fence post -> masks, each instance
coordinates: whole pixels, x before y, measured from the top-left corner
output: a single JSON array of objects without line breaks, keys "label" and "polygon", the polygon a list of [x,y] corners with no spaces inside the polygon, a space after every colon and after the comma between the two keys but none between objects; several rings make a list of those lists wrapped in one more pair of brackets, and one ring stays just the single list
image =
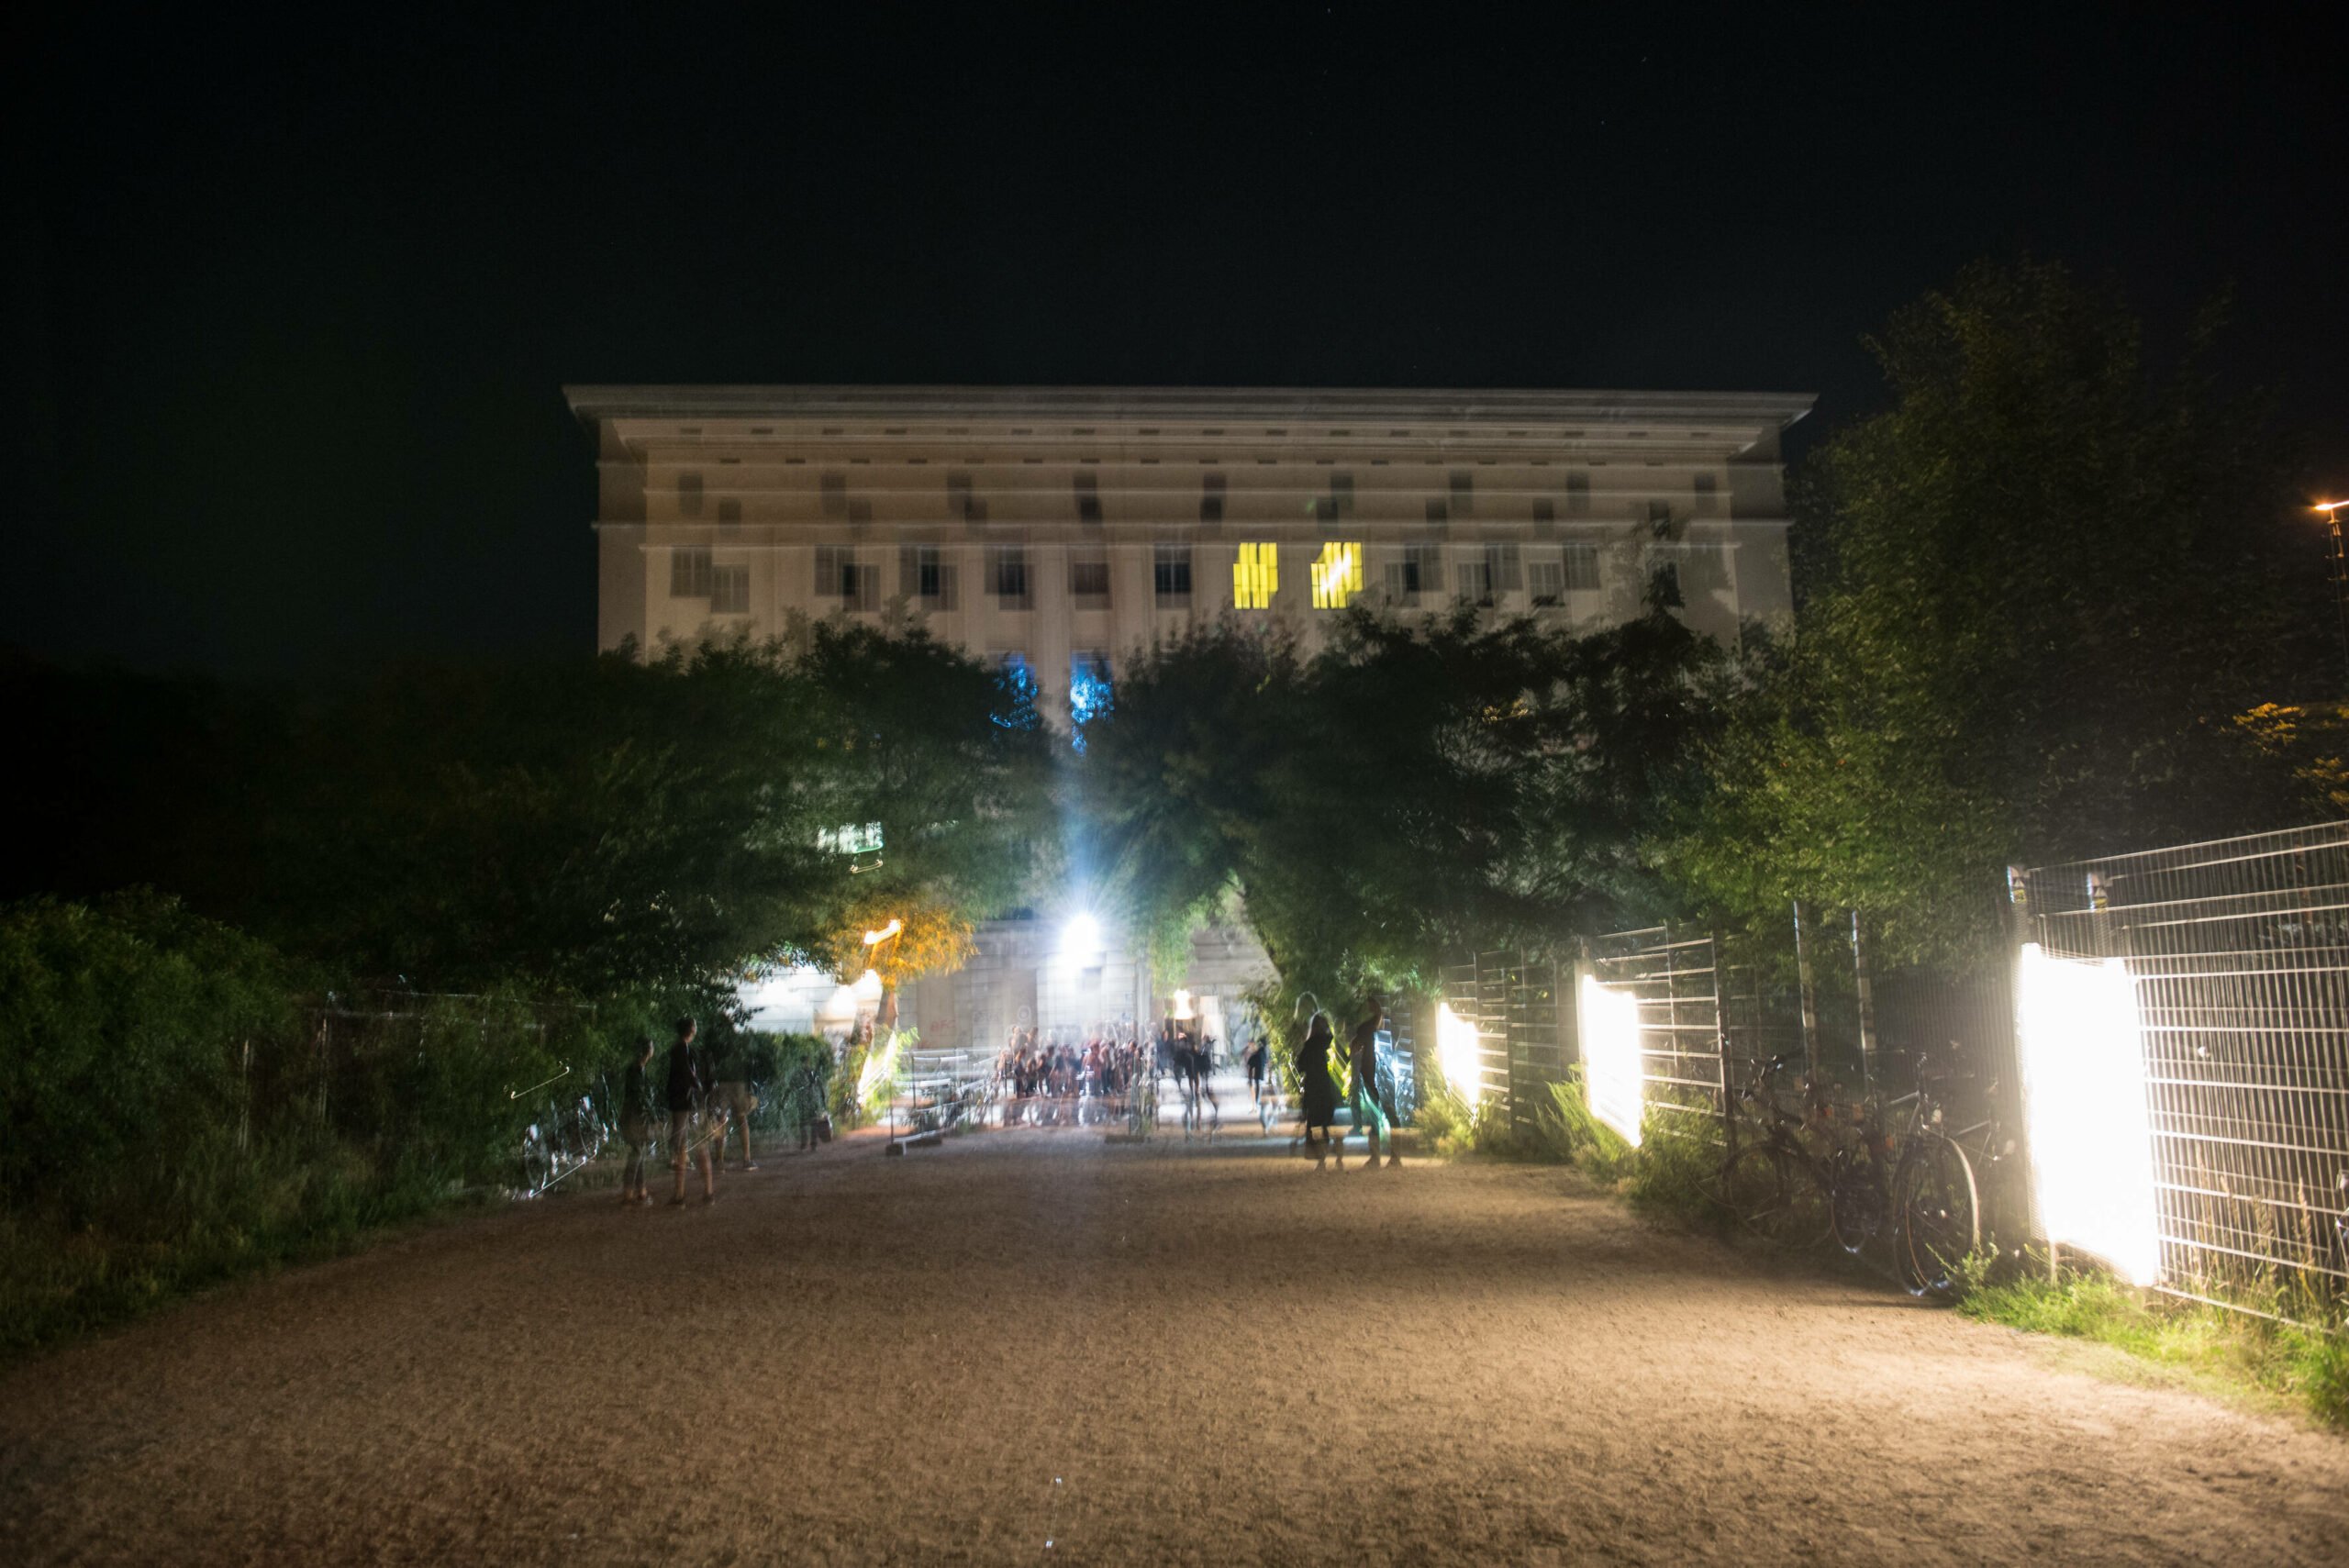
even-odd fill
[{"label": "fence post", "polygon": [[1814,1083],[1820,1077],[1820,1068],[1818,1018],[1814,973],[1802,903],[1798,897],[1792,904],[1799,996],[1800,1028],[1807,1071]]},{"label": "fence post", "polygon": [[1735,1103],[1731,1084],[1730,1048],[1727,1020],[1728,995],[1728,973],[1726,949],[1720,927],[1717,923],[1709,929],[1709,959],[1712,974],[1715,1054],[1724,1147],[1724,1172],[1734,1162],[1737,1151]]},{"label": "fence post", "polygon": [[1874,1093],[1875,1062],[1877,1045],[1870,970],[1860,910],[1851,910],[1851,936],[1864,1096],[1872,1099]]}]

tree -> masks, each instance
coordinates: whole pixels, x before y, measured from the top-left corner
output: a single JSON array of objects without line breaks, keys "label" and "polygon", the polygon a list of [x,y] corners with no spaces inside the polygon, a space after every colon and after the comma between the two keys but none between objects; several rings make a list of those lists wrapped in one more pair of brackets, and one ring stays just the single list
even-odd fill
[{"label": "tree", "polygon": [[2137,323],[2109,291],[2084,287],[2055,264],[1981,265],[1897,315],[1872,345],[1892,390],[1892,406],[1836,434],[1797,477],[1799,620],[1794,639],[1754,659],[1748,695],[1711,758],[1721,791],[1657,845],[1658,857],[1702,898],[1760,917],[1796,895],[1869,910],[1891,956],[1917,958],[1971,951],[1995,933],[2002,866],[2266,827],[2292,808],[2228,719],[2310,668],[2313,574],[2295,556],[2275,466],[2246,408],[2221,398],[2203,371],[2209,328],[2199,327],[2174,369],[2155,370]]}]

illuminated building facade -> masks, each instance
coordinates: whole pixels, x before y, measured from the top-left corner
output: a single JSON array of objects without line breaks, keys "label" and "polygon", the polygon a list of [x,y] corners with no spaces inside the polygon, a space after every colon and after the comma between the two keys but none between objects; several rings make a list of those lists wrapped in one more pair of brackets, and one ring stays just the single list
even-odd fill
[{"label": "illuminated building facade", "polygon": [[[1657,583],[1690,625],[1724,641],[1791,608],[1779,440],[1812,400],[1780,394],[645,385],[566,389],[596,449],[599,645],[650,647],[718,632],[781,633],[794,616],[918,617],[941,638],[1034,675],[1040,708],[1063,728],[1080,724],[1113,685],[1120,659],[1190,625],[1226,614],[1287,621],[1310,648],[1342,606],[1366,598],[1408,613],[1447,609],[1461,600],[1592,628],[1631,617]],[[932,1034],[986,1040],[1018,1019],[1066,1026],[1150,1008],[1135,965],[1113,952],[1096,964],[1061,962],[1046,936],[1006,928],[952,989],[927,983],[907,999]],[[1235,974],[1260,962],[1225,942],[1216,962]]]}]

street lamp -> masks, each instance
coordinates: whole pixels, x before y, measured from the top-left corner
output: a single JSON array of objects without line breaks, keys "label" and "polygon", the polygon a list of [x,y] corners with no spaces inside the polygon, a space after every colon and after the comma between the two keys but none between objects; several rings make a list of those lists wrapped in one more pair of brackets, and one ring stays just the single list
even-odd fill
[{"label": "street lamp", "polygon": [[2349,551],[2345,551],[2341,511],[2349,506],[2349,500],[2337,500],[2332,502],[2316,504],[2312,508],[2325,518],[2333,549],[2332,555],[2337,606],[2340,617],[2344,658],[2344,671],[2349,673]]}]

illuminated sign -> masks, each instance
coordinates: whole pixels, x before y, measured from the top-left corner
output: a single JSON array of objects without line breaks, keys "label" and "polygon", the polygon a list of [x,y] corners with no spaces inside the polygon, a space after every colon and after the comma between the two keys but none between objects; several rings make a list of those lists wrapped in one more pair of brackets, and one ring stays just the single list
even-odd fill
[{"label": "illuminated sign", "polygon": [[2076,1247],[2105,1262],[2136,1285],[2155,1284],[2160,1260],[2155,1177],[2142,1029],[2134,984],[2123,961],[2084,962],[2050,957],[2035,942],[2023,947],[2018,975],[2019,1051],[2034,1205],[2042,1229],[2051,1241]]},{"label": "illuminated sign", "polygon": [[1640,1145],[1643,1104],[1643,1045],[1638,997],[1630,992],[1611,989],[1586,973],[1580,984],[1579,1031],[1587,1103],[1593,1116],[1620,1134],[1633,1147]]},{"label": "illuminated sign", "polygon": [[1354,542],[1332,542],[1326,544],[1319,558],[1310,567],[1312,605],[1316,609],[1341,609],[1363,588],[1362,545]]},{"label": "illuminated sign", "polygon": [[877,821],[818,830],[818,848],[825,851],[851,855],[878,852],[884,848],[882,825]]},{"label": "illuminated sign", "polygon": [[1277,548],[1274,543],[1240,544],[1233,572],[1233,602],[1236,608],[1261,609],[1268,607],[1278,587]]}]

